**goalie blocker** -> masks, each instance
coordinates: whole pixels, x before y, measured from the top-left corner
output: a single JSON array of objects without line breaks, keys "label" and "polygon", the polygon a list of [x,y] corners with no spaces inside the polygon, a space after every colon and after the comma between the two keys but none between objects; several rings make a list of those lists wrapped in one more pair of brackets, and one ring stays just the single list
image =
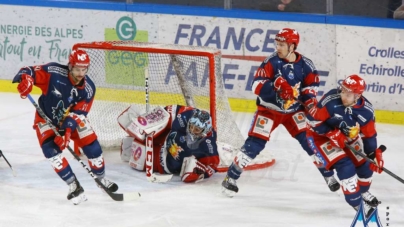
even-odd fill
[{"label": "goalie blocker", "polygon": [[198,182],[211,176],[216,170],[219,163],[219,157],[216,142],[216,131],[212,128],[210,115],[205,111],[189,107],[178,105],[171,105],[164,108],[158,106],[149,113],[141,114],[137,111],[136,106],[132,105],[121,114],[118,118],[118,124],[130,135],[122,140],[121,151],[121,159],[128,162],[131,167],[137,170],[145,171],[146,153],[145,139],[146,135],[154,133],[153,138],[153,170],[163,174],[179,174],[183,182]]}]

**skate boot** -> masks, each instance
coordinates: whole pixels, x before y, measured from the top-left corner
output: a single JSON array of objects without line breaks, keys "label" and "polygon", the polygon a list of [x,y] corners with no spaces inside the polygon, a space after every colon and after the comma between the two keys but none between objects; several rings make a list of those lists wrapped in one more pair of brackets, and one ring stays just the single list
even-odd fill
[{"label": "skate boot", "polygon": [[76,178],[72,183],[69,184],[69,191],[67,197],[67,199],[72,201],[74,205],[77,205],[87,200],[87,199],[84,193],[84,190]]},{"label": "skate boot", "polygon": [[109,180],[104,177],[105,178],[100,179],[101,183],[111,192],[116,192],[118,189],[118,185],[115,183]]},{"label": "skate boot", "polygon": [[324,177],[325,180],[329,188],[332,192],[335,192],[339,190],[340,189],[340,185],[338,181],[336,180],[334,176],[330,176],[332,177]]},{"label": "skate boot", "polygon": [[239,189],[238,188],[236,184],[236,180],[227,176],[226,176],[222,183],[222,193],[227,196],[231,198],[232,197],[237,193]]},{"label": "skate boot", "polygon": [[373,207],[377,207],[381,202],[374,196],[368,191],[363,193],[362,192],[362,197],[364,202],[370,206]]},{"label": "skate boot", "polygon": [[[373,213],[374,211],[375,213],[376,208],[369,205],[365,202],[363,202],[363,208],[366,219],[368,219]],[[358,211],[360,206],[356,206],[358,207],[354,207],[355,210]]]}]

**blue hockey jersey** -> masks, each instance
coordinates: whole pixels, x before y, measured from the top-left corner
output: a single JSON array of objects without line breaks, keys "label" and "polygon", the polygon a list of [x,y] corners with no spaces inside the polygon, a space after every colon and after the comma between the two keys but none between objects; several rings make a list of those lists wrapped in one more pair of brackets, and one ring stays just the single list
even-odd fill
[{"label": "blue hockey jersey", "polygon": [[42,92],[41,96],[39,97],[38,104],[48,118],[52,120],[53,125],[57,126],[61,123],[63,116],[68,108],[71,107],[69,111],[79,114],[87,115],[91,108],[96,89],[92,80],[86,75],[82,82],[76,86],[68,75],[69,71],[67,66],[52,62],[44,65],[34,66],[30,66],[22,68],[20,70],[14,78],[13,83],[20,81],[22,74],[27,74],[33,77],[34,81],[34,85],[40,88]]},{"label": "blue hockey jersey", "polygon": [[311,60],[296,52],[295,53],[297,57],[296,62],[288,62],[287,60],[279,58],[276,52],[264,60],[256,72],[252,85],[252,90],[257,96],[257,104],[258,108],[264,109],[266,108],[287,113],[294,112],[303,108],[296,100],[290,100],[286,101],[280,98],[278,94],[274,89],[274,83],[275,79],[281,76],[286,80],[299,95],[299,99],[304,102],[311,98],[315,98],[318,92],[319,78],[316,68]]},{"label": "blue hockey jersey", "polygon": [[375,151],[377,147],[377,138],[376,140],[377,133],[375,127],[375,119],[374,110],[372,105],[363,95],[353,107],[345,107],[342,102],[340,94],[337,89],[332,89],[322,97],[322,99],[318,102],[317,106],[312,108],[306,116],[308,121],[310,130],[318,135],[323,135],[328,132],[337,128],[341,130],[347,137],[352,139],[358,135],[362,136],[364,147],[364,151],[368,154]]},{"label": "blue hockey jersey", "polygon": [[[186,139],[187,134],[186,132],[188,121],[192,116],[194,112],[194,108],[180,105],[172,105],[164,107],[170,115],[169,125],[166,129],[167,133],[164,133],[154,140],[159,144],[156,145],[162,145],[165,141],[167,153],[166,160],[166,166],[171,173],[180,173],[182,165],[183,159],[190,156],[195,156],[197,160],[207,166],[209,166],[216,170],[219,163],[219,155],[217,149],[217,135],[215,130],[213,129],[203,138],[191,146],[188,145]],[[160,168],[157,169],[161,172]],[[160,157],[159,156],[161,162],[161,155]]]}]

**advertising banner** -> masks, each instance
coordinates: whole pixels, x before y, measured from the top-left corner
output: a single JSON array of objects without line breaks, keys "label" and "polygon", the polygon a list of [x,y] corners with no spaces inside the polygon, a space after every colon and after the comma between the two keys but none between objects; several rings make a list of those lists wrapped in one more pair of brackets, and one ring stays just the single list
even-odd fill
[{"label": "advertising banner", "polygon": [[[255,96],[251,91],[251,83],[256,70],[264,59],[275,51],[274,40],[275,34],[281,29],[286,27],[295,28],[300,34],[300,42],[296,51],[312,60],[320,75],[319,97],[331,88],[335,88],[342,79],[351,74],[357,74],[363,77],[368,84],[365,96],[369,98],[377,109],[396,111],[404,111],[404,101],[402,97],[404,92],[404,30],[381,28],[276,21],[228,18],[121,12],[74,9],[64,9],[40,7],[6,6],[2,5],[3,12],[14,12],[0,14],[0,79],[11,79],[21,66],[42,64],[53,61],[66,63],[71,48],[75,43],[84,42],[122,40],[215,47],[222,51],[222,70],[225,89],[228,96],[232,98],[254,100]],[[116,64],[136,63],[142,56],[114,57],[111,61],[124,61]],[[196,86],[207,86],[205,82]],[[113,67],[105,70],[115,70]],[[112,78],[111,83],[117,82]]]}]

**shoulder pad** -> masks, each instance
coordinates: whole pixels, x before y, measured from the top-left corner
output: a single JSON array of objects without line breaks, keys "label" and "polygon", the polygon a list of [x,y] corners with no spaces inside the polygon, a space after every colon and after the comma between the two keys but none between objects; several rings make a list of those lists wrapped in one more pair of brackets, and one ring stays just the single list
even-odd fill
[{"label": "shoulder pad", "polygon": [[327,105],[329,103],[335,100],[340,99],[340,95],[337,91],[337,89],[333,89],[331,90],[323,96],[319,103],[322,107]]},{"label": "shoulder pad", "polygon": [[312,72],[316,71],[316,69],[313,62],[308,58],[302,55],[301,54],[302,58],[302,59],[305,64],[306,65],[310,68]]},{"label": "shoulder pad", "polygon": [[50,63],[46,65],[44,65],[44,70],[45,70],[49,73],[59,74],[60,75],[66,77],[68,76],[68,67],[66,65],[62,65],[57,63]]}]

